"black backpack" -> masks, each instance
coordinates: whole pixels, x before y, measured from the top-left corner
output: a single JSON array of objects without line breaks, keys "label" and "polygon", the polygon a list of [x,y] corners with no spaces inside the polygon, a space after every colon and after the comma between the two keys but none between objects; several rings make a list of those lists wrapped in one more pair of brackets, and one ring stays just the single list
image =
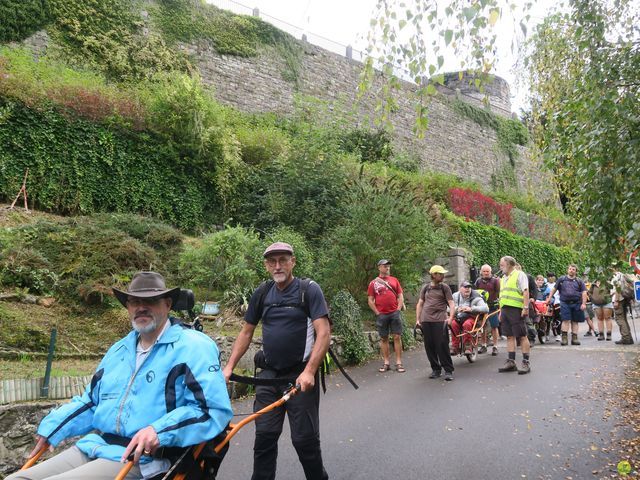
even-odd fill
[{"label": "black backpack", "polygon": [[[309,285],[314,281],[308,278],[300,278],[298,303],[276,304],[279,306],[284,306],[298,308],[304,311],[307,317],[310,318],[310,309],[307,301],[307,293]],[[267,294],[276,282],[273,280],[268,280],[262,282],[257,288],[255,293],[258,299],[256,307],[256,311],[260,314],[261,319],[265,310],[265,299]],[[352,378],[347,374],[330,346],[327,353],[343,375],[355,389],[359,388]],[[321,383],[324,392],[326,392],[325,374],[330,374],[329,368],[329,364],[326,358],[320,368]],[[330,315],[327,316],[329,322],[330,330],[333,325]],[[268,307],[276,305],[266,305]]]}]

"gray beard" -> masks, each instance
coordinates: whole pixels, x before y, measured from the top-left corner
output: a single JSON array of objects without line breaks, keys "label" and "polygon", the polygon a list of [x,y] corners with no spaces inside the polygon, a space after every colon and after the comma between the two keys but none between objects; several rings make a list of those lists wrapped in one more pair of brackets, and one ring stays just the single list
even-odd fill
[{"label": "gray beard", "polygon": [[144,327],[138,326],[134,320],[132,320],[131,323],[134,330],[139,333],[148,333],[152,332],[156,329],[158,324],[156,320],[155,320],[151,322],[145,326]]}]

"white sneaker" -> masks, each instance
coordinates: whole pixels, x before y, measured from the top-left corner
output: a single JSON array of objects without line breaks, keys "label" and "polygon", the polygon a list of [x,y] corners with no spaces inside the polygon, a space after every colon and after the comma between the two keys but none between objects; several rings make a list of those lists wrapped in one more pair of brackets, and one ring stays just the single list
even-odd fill
[{"label": "white sneaker", "polygon": [[507,340],[507,337],[503,335],[500,336],[501,340]]},{"label": "white sneaker", "polygon": [[560,335],[556,335],[555,338],[555,342],[561,342],[561,337]]},{"label": "white sneaker", "polygon": [[546,334],[545,341],[545,342],[549,342],[550,341],[550,337],[547,335]]}]

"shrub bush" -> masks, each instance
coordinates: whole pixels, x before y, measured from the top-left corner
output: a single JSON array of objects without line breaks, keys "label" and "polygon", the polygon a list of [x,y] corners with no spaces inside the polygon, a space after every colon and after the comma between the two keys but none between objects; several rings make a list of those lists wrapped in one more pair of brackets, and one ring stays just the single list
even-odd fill
[{"label": "shrub bush", "polygon": [[262,125],[258,127],[252,127],[245,125],[240,125],[234,131],[240,145],[242,160],[247,163],[253,165],[257,165],[275,161],[282,158],[285,158],[289,151],[290,144],[288,135],[278,128],[272,126]]},{"label": "shrub bush", "polygon": [[[166,271],[164,255],[171,256],[157,247],[137,239],[115,226],[110,217],[105,215],[97,218],[84,217],[68,218],[58,222],[41,220],[29,225],[10,229],[4,234],[2,258],[0,266],[4,286],[33,288],[35,293],[51,293],[81,300],[89,304],[102,303],[111,296],[111,286],[124,287],[136,271],[153,268],[171,277],[171,272]],[[173,248],[178,248],[178,239],[172,238]],[[16,268],[16,262],[20,263],[21,269]],[[16,276],[16,272],[21,272],[21,276]]]},{"label": "shrub bush", "polygon": [[343,134],[340,138],[339,142],[341,147],[345,152],[358,154],[362,162],[375,162],[379,161],[386,162],[393,156],[393,150],[391,142],[391,135],[384,129],[372,130],[361,128],[357,128]]},{"label": "shrub bush", "polygon": [[187,245],[179,257],[179,266],[180,276],[186,284],[207,291],[244,291],[256,287],[261,278],[259,272],[261,258],[260,241],[256,233],[242,227],[227,227],[223,230],[206,235],[193,244]]},{"label": "shrub bush", "polygon": [[262,231],[271,229],[275,226],[289,226],[311,243],[315,243],[342,218],[345,206],[348,172],[342,157],[326,154],[319,146],[311,144],[302,145],[300,139],[296,139],[287,158],[251,168],[243,183],[238,189],[228,216],[246,226],[253,226]]},{"label": "shrub bush", "polygon": [[9,42],[18,42],[23,40],[45,26],[49,20],[49,8],[46,0],[4,0],[0,5],[0,17],[1,21],[0,36],[0,43]]},{"label": "shrub bush", "polygon": [[28,190],[34,207],[69,214],[89,214],[102,211],[119,212],[135,212],[161,219],[186,229],[193,229],[203,222],[206,207],[216,212],[220,201],[215,182],[206,165],[190,164],[186,160],[178,161],[180,157],[174,146],[151,134],[122,131],[82,120],[69,121],[51,109],[38,111],[21,104],[4,101],[0,97],[0,108],[6,112],[0,125],[0,197],[7,198],[13,196],[20,187],[25,170],[29,167]]},{"label": "shrub bush", "polygon": [[394,264],[393,275],[398,277],[405,288],[410,290],[420,284],[424,265],[447,250],[447,239],[444,233],[434,227],[425,211],[429,206],[417,200],[407,183],[392,179],[379,184],[362,180],[353,184],[349,194],[344,221],[325,237],[321,254],[318,258],[322,284],[330,293],[340,290],[347,290],[364,305],[369,281],[377,275],[376,262],[381,258],[390,258]]},{"label": "shrub bush", "polygon": [[515,230],[511,214],[512,204],[502,204],[487,196],[477,191],[461,188],[450,188],[449,192],[448,205],[452,212],[469,220],[475,220],[490,225],[496,225],[513,232]]},{"label": "shrub bush", "polygon": [[360,307],[351,294],[346,291],[339,291],[333,298],[331,304],[330,313],[333,323],[333,333],[341,339],[342,356],[346,362],[353,364],[359,364],[364,362],[372,352],[363,330]]}]

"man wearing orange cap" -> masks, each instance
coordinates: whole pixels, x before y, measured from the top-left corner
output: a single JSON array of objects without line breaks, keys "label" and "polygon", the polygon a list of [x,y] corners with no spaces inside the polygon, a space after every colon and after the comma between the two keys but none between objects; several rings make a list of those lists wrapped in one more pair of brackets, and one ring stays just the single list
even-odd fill
[{"label": "man wearing orange cap", "polygon": [[452,381],[454,368],[449,348],[449,326],[454,322],[455,307],[450,287],[443,283],[444,275],[449,272],[439,265],[433,265],[429,271],[432,280],[422,288],[416,308],[416,325],[422,329],[425,349],[432,371],[429,377],[433,379],[440,377],[444,368],[446,381]]},{"label": "man wearing orange cap", "polygon": [[[329,348],[330,330],[327,305],[320,286],[313,281],[294,277],[293,272],[296,262],[292,246],[283,242],[275,242],[264,251],[264,266],[273,279],[257,288],[251,297],[245,317],[245,323],[233,346],[231,355],[223,371],[228,382],[235,366],[248,349],[257,325],[262,320],[262,349],[256,357],[256,366],[261,369],[258,378],[272,380],[283,378],[296,378],[295,383],[301,387],[301,393],[290,398],[284,405],[261,416],[256,421],[256,435],[254,445],[254,462],[252,480],[275,480],[279,437],[282,431],[285,414],[288,416],[292,442],[308,480],[322,480],[328,478],[321,455],[319,431],[319,393],[318,370]],[[282,390],[271,386],[257,385],[254,407],[256,411],[281,398]]]}]

